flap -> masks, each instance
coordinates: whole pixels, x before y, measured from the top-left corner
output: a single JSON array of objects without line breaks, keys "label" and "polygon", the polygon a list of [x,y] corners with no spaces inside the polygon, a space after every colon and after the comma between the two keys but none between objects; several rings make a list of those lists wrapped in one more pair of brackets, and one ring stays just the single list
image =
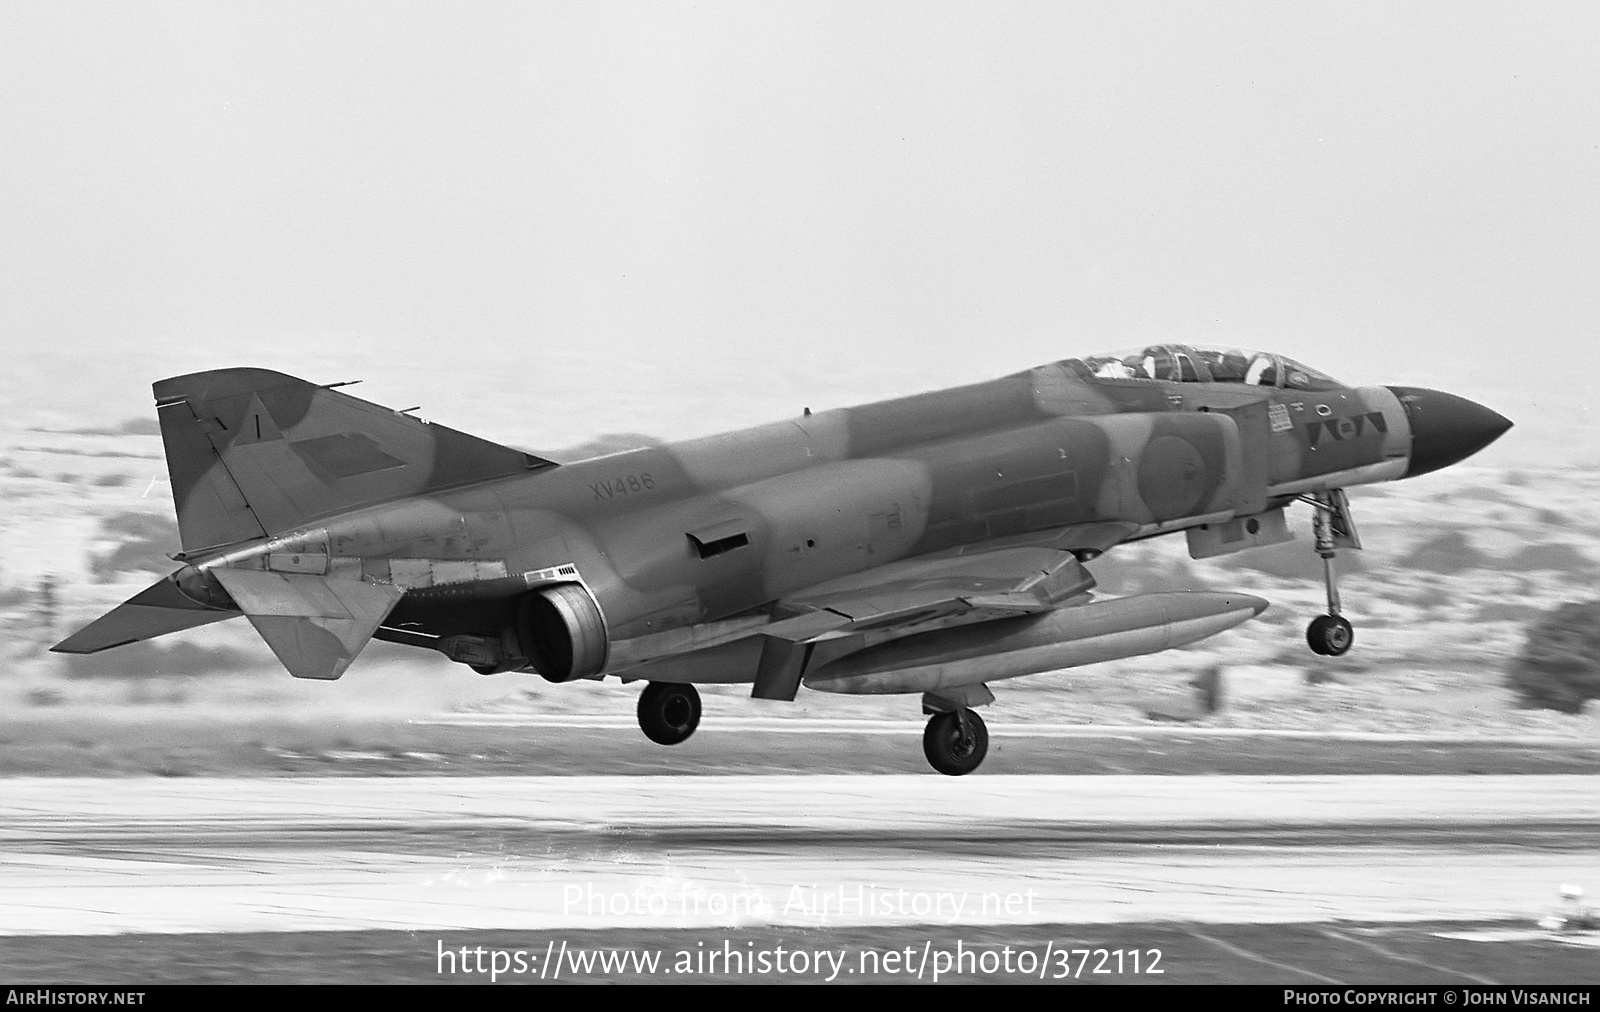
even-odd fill
[{"label": "flap", "polygon": [[756,632],[769,638],[798,643],[816,640],[824,634],[852,625],[853,620],[848,616],[826,609],[807,612],[760,627]]},{"label": "flap", "polygon": [[778,602],[779,613],[800,614],[825,610],[849,618],[855,629],[875,628],[933,617],[933,613],[947,613],[983,608],[996,610],[995,616],[1047,611],[1063,600],[1092,589],[1094,580],[1071,553],[1053,548],[1029,546],[993,550],[987,553],[904,560],[813,587]]},{"label": "flap", "polygon": [[815,644],[867,632],[890,639],[926,628],[928,623],[958,615],[975,622],[1049,610],[1095,586],[1093,578],[1069,551],[1037,546],[1019,546],[972,554],[905,560],[822,584],[777,602],[775,622],[752,631],[765,639],[752,692],[754,698],[792,700],[810,662]]},{"label": "flap", "polygon": [[1050,548],[1093,556],[1101,554],[1131,537],[1139,531],[1140,524],[1126,521],[1098,521],[1070,525],[964,546],[949,550],[944,554],[965,556],[987,554],[1006,548],[1023,547]]}]

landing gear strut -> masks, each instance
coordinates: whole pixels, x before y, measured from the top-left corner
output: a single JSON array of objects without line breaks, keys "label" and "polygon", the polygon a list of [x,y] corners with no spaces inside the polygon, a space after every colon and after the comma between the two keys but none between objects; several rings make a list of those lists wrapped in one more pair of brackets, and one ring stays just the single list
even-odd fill
[{"label": "landing gear strut", "polygon": [[933,714],[926,726],[923,743],[926,758],[935,770],[946,775],[959,776],[976,770],[985,757],[988,745],[988,734],[984,721],[974,710],[964,707],[958,710]]},{"label": "landing gear strut", "polygon": [[1312,651],[1323,656],[1342,656],[1353,645],[1353,626],[1342,615],[1334,563],[1338,547],[1360,548],[1346,494],[1341,488],[1300,497],[1313,506],[1313,526],[1315,549],[1323,561],[1328,613],[1313,620],[1307,628],[1307,641]]},{"label": "landing gear strut", "polygon": [[650,682],[639,696],[637,712],[639,724],[646,736],[658,744],[673,745],[683,742],[693,734],[700,720],[702,708],[698,692],[692,684],[660,682]]}]

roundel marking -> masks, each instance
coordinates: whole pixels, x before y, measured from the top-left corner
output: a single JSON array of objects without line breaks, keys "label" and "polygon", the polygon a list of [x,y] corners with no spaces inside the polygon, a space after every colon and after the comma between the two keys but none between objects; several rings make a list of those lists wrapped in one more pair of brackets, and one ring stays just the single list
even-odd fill
[{"label": "roundel marking", "polygon": [[1145,503],[1158,520],[1168,520],[1192,514],[1211,484],[1204,458],[1193,444],[1178,436],[1164,435],[1152,439],[1145,447],[1138,466],[1138,489]]}]

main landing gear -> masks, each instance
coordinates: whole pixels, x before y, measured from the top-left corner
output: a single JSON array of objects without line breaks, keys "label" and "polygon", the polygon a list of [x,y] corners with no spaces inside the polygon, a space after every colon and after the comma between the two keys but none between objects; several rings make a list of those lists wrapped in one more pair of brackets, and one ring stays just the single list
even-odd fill
[{"label": "main landing gear", "polygon": [[646,736],[658,744],[675,745],[688,739],[697,728],[702,710],[699,694],[692,684],[651,681],[639,696],[637,711],[639,724]]},{"label": "main landing gear", "polygon": [[1298,498],[1313,506],[1313,531],[1316,551],[1323,561],[1328,613],[1313,620],[1307,628],[1307,641],[1312,651],[1323,656],[1342,656],[1353,645],[1353,626],[1342,615],[1334,563],[1338,547],[1361,548],[1346,494],[1341,488]]},{"label": "main landing gear", "polygon": [[922,711],[928,716],[928,726],[922,733],[922,755],[928,757],[928,765],[949,777],[960,777],[977,769],[989,752],[989,731],[972,706],[986,706],[995,701],[995,693],[989,692],[989,686],[980,683],[975,685],[959,685],[955,688],[922,693]]},{"label": "main landing gear", "polygon": [[984,721],[972,708],[992,703],[995,697],[985,684],[978,683],[925,693],[922,698],[923,713],[931,715],[923,736],[924,753],[929,763],[937,772],[952,776],[964,775],[977,769],[985,758],[988,746],[988,733]]},{"label": "main landing gear", "polygon": [[964,707],[958,710],[933,714],[926,727],[923,740],[925,756],[932,767],[938,772],[952,776],[964,775],[976,770],[986,756],[988,741],[986,725],[978,713],[971,709]]}]

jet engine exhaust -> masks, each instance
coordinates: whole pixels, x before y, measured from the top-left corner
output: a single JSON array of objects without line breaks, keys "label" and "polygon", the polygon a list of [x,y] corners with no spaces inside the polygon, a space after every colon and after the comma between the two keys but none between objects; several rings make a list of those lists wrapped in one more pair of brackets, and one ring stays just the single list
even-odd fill
[{"label": "jet engine exhaust", "polygon": [[551,682],[562,682],[595,676],[604,669],[607,660],[608,642],[604,617],[592,594],[579,584],[567,583],[549,586],[527,595],[518,611],[518,640],[536,671]]}]

